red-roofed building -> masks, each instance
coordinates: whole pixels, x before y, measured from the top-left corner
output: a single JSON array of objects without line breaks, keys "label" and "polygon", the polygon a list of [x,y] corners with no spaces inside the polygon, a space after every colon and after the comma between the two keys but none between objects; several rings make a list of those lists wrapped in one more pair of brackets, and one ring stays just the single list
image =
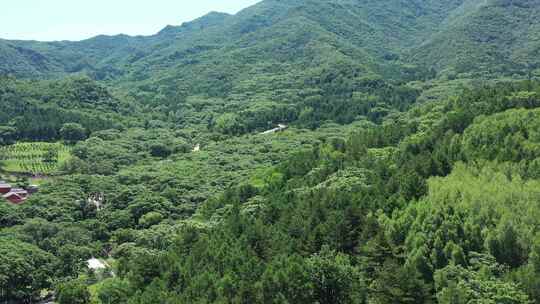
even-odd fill
[{"label": "red-roofed building", "polygon": [[4,198],[13,204],[20,204],[27,200],[28,196],[28,192],[26,190],[22,189],[10,189],[12,190],[8,193],[3,195]]},{"label": "red-roofed building", "polygon": [[0,182],[0,194],[6,194],[10,192],[12,188],[11,185],[8,184],[4,182]]}]

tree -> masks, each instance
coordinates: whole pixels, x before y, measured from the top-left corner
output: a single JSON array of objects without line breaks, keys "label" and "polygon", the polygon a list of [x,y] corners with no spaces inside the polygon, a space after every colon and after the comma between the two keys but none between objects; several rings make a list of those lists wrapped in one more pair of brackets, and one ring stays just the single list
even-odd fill
[{"label": "tree", "polygon": [[110,304],[123,303],[127,302],[127,299],[129,295],[129,285],[126,281],[116,278],[111,278],[102,282],[98,290],[98,297],[102,304]]},{"label": "tree", "polygon": [[290,257],[283,256],[278,258],[267,266],[266,270],[261,279],[264,303],[291,303],[306,304],[315,302],[314,293],[314,286],[310,279],[308,270],[306,260],[296,254]]},{"label": "tree", "polygon": [[142,227],[147,228],[160,223],[163,219],[164,218],[162,214],[158,212],[151,211],[143,215],[139,220],[139,225]]},{"label": "tree", "polygon": [[29,187],[30,183],[28,178],[23,176],[18,176],[15,182],[15,183],[18,187],[25,188]]},{"label": "tree", "polygon": [[7,126],[0,126],[0,145],[10,144],[14,141],[16,137],[17,131],[15,128]]},{"label": "tree", "polygon": [[85,128],[81,125],[77,123],[65,123],[60,130],[60,135],[64,140],[69,142],[74,143],[78,141],[83,140],[87,137],[87,132]]},{"label": "tree", "polygon": [[58,150],[53,148],[51,148],[46,150],[43,156],[43,161],[47,163],[56,163],[58,160]]},{"label": "tree", "polygon": [[396,260],[387,259],[381,267],[377,267],[374,281],[370,287],[374,292],[370,295],[374,298],[374,303],[402,303],[406,304],[427,303],[432,303],[432,296],[430,286],[421,278],[421,274],[414,268],[400,265]]},{"label": "tree", "polygon": [[58,285],[56,293],[57,302],[60,304],[86,304],[90,303],[90,298],[91,296],[85,284],[80,280],[72,280]]},{"label": "tree", "polygon": [[50,254],[33,245],[14,239],[4,237],[0,237],[0,301],[23,303],[27,303],[39,298],[41,290],[48,288],[54,271],[53,266],[55,258]]},{"label": "tree", "polygon": [[216,123],[216,127],[217,131],[226,134],[231,134],[233,135],[242,133],[244,129],[244,127],[240,120],[240,117],[236,114],[226,113],[228,114],[224,114],[217,118]]},{"label": "tree", "polygon": [[71,244],[67,244],[58,248],[57,256],[60,262],[56,268],[56,272],[60,275],[66,277],[70,276],[74,276],[86,267],[85,261],[91,257],[92,253],[90,249],[84,246]]},{"label": "tree", "polygon": [[522,287],[527,293],[536,303],[540,303],[540,235],[537,235],[534,240],[532,246],[529,256],[528,264],[524,267],[520,268],[514,275],[515,280],[519,282]]},{"label": "tree", "polygon": [[155,143],[150,146],[150,152],[152,156],[157,157],[165,158],[172,154],[172,152],[173,152],[171,147],[163,143]]},{"label": "tree", "polygon": [[437,293],[437,298],[441,304],[493,303],[524,304],[530,304],[528,296],[513,283],[504,281],[502,278],[505,272],[503,267],[497,263],[493,257],[474,254],[470,262],[471,266],[467,268],[460,266],[450,265],[441,270],[437,271],[435,275],[435,282]]},{"label": "tree", "polygon": [[318,303],[324,304],[343,303],[366,303],[366,291],[359,271],[351,263],[349,257],[343,254],[337,253],[324,246],[320,253],[314,255],[308,259],[307,264],[310,275],[314,288],[314,297]]},{"label": "tree", "polygon": [[524,250],[518,240],[518,234],[512,223],[507,221],[502,224],[498,231],[491,232],[486,241],[490,253],[496,258],[499,263],[505,264],[516,268],[522,264],[525,259],[524,256]]}]

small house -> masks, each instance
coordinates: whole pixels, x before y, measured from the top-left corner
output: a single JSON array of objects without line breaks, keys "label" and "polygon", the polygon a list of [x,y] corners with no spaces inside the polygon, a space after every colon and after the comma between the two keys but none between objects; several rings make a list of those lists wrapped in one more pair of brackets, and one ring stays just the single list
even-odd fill
[{"label": "small house", "polygon": [[105,264],[98,259],[94,258],[92,258],[87,261],[87,265],[89,269],[95,270],[99,270],[106,269],[107,267]]},{"label": "small house", "polygon": [[8,193],[3,195],[4,199],[8,200],[10,203],[15,204],[20,204],[27,200],[28,196],[28,192],[26,190],[22,189],[10,189],[12,190]]},{"label": "small house", "polygon": [[11,185],[4,182],[0,182],[0,194],[6,194],[10,192],[12,188]]}]

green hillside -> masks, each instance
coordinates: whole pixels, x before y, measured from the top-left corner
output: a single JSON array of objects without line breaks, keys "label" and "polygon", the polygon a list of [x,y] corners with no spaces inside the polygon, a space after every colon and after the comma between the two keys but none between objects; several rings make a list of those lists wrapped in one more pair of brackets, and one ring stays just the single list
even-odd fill
[{"label": "green hillside", "polygon": [[[214,12],[179,26],[168,26],[153,36],[100,36],[77,42],[0,41],[0,171],[15,174],[9,181],[15,187],[26,187],[29,174],[53,174],[54,178],[41,180],[39,190],[18,206],[0,201],[0,303],[38,303],[54,299],[58,304],[289,303],[525,304],[540,303],[540,73],[538,64],[540,5],[538,0],[265,0],[234,15]],[[89,270],[86,260],[108,261],[104,269]]]},{"label": "green hillside", "polygon": [[[312,65],[318,64],[308,52],[316,44],[318,51],[325,49],[353,59],[367,70],[389,77],[394,71],[393,67],[412,63],[439,71],[452,70],[457,73],[468,72],[509,75],[535,66],[534,57],[539,47],[535,36],[539,11],[535,1],[469,1],[463,0],[429,1],[425,0],[405,1],[398,0],[370,1],[343,0],[330,2],[317,0],[301,1],[266,0],[235,15],[213,13],[181,26],[168,26],[155,35],[143,37],[115,36],[101,36],[79,42],[54,42],[48,43],[17,41],[1,41],[0,48],[3,60],[0,71],[26,77],[56,77],[67,74],[86,73],[97,79],[119,79],[133,83],[149,79],[156,80],[167,76],[187,78],[197,72],[204,72],[203,76],[195,80],[189,80],[189,84],[211,80],[208,64],[220,71],[233,64],[243,71],[254,71],[253,61],[260,63],[295,63],[299,60]],[[293,52],[304,48],[306,53]],[[331,52],[325,58],[334,58]]]},{"label": "green hillside", "polygon": [[[134,123],[138,120],[136,104],[129,104],[111,95],[107,88],[87,78],[69,78],[61,80],[43,81],[37,81],[21,80],[10,77],[0,77],[0,102],[2,106],[0,113],[0,144],[8,144],[18,140],[29,140],[44,141],[57,140],[63,138],[62,130],[63,126],[76,124],[81,130],[80,139],[84,139],[92,132],[108,129],[121,129],[124,124]],[[123,115],[130,112],[129,116]]]},{"label": "green hillside", "polygon": [[450,19],[443,29],[428,39],[420,46],[411,52],[411,61],[429,65],[440,71],[444,70],[455,74],[468,73],[483,76],[522,74],[539,69],[538,54],[540,48],[538,32],[540,24],[538,17],[540,13],[540,8],[537,1],[512,1],[495,0],[491,1],[483,1],[464,9],[467,13],[457,15]]}]

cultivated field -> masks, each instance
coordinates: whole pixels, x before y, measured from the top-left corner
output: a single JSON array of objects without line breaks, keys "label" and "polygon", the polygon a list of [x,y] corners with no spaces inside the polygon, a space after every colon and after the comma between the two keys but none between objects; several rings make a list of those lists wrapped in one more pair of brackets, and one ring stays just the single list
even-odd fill
[{"label": "cultivated field", "polygon": [[0,147],[0,170],[10,173],[39,174],[54,174],[58,169],[60,165],[70,157],[70,149],[66,146],[60,143],[36,143],[18,143],[10,146]]}]

